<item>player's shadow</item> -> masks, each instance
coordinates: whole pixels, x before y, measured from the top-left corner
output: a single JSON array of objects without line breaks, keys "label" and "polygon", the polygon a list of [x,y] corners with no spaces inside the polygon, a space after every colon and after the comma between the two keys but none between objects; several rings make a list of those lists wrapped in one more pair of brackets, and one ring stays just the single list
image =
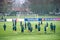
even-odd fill
[{"label": "player's shadow", "polygon": [[19,33],[16,35],[52,35],[56,33],[35,33],[29,32],[31,33]]}]

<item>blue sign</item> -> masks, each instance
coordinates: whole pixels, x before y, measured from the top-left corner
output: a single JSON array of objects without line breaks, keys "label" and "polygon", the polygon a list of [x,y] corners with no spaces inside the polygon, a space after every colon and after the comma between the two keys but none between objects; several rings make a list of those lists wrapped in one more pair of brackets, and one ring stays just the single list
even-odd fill
[{"label": "blue sign", "polygon": [[41,18],[26,18],[23,20],[28,21],[41,21],[43,19]]},{"label": "blue sign", "polygon": [[55,21],[57,19],[53,18],[44,18],[44,21]]},{"label": "blue sign", "polygon": [[38,18],[38,21],[42,21],[42,18]]},{"label": "blue sign", "polygon": [[43,20],[48,21],[52,21],[54,19],[52,18],[46,18]]}]

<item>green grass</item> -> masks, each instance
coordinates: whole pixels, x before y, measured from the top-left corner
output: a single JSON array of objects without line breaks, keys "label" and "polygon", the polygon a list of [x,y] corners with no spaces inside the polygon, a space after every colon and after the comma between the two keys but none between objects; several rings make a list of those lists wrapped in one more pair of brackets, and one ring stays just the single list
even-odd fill
[{"label": "green grass", "polygon": [[[20,15],[19,17],[17,16],[4,16],[4,18],[38,18],[36,17],[43,18],[59,18],[60,16],[49,16],[48,15],[46,16],[47,15],[43,16],[32,15]],[[1,15],[0,18],[2,17]]]},{"label": "green grass", "polygon": [[[20,25],[18,21],[17,24],[17,31],[16,32],[12,30],[12,22],[6,22],[7,27],[6,31],[3,30],[3,26],[4,22],[0,22],[0,40],[60,40],[60,21],[47,21],[49,24],[49,26],[47,30],[47,33],[45,35],[44,30],[44,26],[46,23],[46,21],[44,21],[43,20],[43,24],[41,26],[41,31],[39,33],[34,27],[36,23],[37,22],[30,22],[32,23],[33,31],[34,32],[28,32],[27,28],[24,33],[21,33],[20,29]],[[56,24],[56,33],[55,33],[52,31],[50,31],[50,23],[52,22],[54,24]]]},{"label": "green grass", "polygon": [[[41,26],[41,31],[39,33],[34,27],[37,22],[31,22],[33,28],[33,32],[28,32],[27,28],[24,33],[21,33],[20,29],[20,25],[18,21],[17,23],[17,31],[16,32],[12,30],[12,22],[5,22],[7,26],[7,27],[6,31],[3,30],[3,26],[4,22],[0,22],[0,40],[60,40],[60,21],[47,21],[43,21],[43,24]],[[56,33],[55,33],[52,31],[50,31],[50,23],[52,22],[54,24],[56,24]],[[59,18],[60,16],[39,16],[38,17],[42,18]],[[49,23],[49,27],[48,27],[46,35],[44,32],[44,27],[46,23],[47,22]],[[5,18],[17,18],[17,16],[5,16]],[[29,16],[22,16],[18,18],[25,18],[26,17],[31,18],[32,16],[27,17]],[[36,15],[36,17],[34,16],[33,15],[33,19],[35,17],[36,19],[37,17]],[[0,17],[1,19],[1,15]],[[24,23],[23,22],[23,24],[24,24]]]}]

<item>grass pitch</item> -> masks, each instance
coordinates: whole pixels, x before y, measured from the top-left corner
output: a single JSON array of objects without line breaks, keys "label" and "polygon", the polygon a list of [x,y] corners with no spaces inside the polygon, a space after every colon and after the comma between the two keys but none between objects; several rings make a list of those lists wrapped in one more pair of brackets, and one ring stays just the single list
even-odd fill
[{"label": "grass pitch", "polygon": [[[24,33],[21,33],[20,29],[20,25],[18,21],[17,24],[17,31],[13,31],[12,29],[13,25],[12,27],[12,22],[5,22],[7,26],[7,27],[6,31],[3,30],[3,26],[4,22],[0,22],[0,40],[60,40],[60,21],[47,21],[49,24],[49,27],[47,29],[47,33],[45,35],[44,31],[44,27],[46,23],[46,21],[44,21],[43,20],[43,24],[41,26],[41,31],[39,33],[35,28],[35,24],[37,23],[33,22],[32,21],[33,32],[28,32],[28,30],[26,28]],[[54,24],[56,24],[56,33],[55,33],[52,31],[50,31],[50,23],[52,22]]]},{"label": "grass pitch", "polygon": [[[41,31],[39,33],[35,28],[35,26],[36,22],[31,22],[33,29],[32,33],[31,31],[30,33],[26,28],[24,33],[21,33],[20,23],[18,21],[17,24],[17,31],[13,31],[12,27],[13,29],[12,22],[5,22],[7,26],[6,31],[3,30],[3,26],[4,22],[0,22],[0,40],[60,40],[60,21],[47,21],[43,21],[43,24],[41,26]],[[56,24],[56,33],[55,33],[52,31],[50,31],[50,23],[52,22],[54,24]],[[38,16],[38,17],[43,18],[59,18],[60,16]],[[49,27],[47,29],[47,33],[45,35],[44,31],[44,27],[46,23],[47,22],[49,23]],[[5,18],[18,18],[15,16],[5,16]],[[32,17],[33,18],[35,17],[29,16],[31,17],[26,16],[27,19],[27,17],[30,18]],[[23,17],[18,17],[21,18],[25,18],[25,16]],[[0,17],[1,19],[1,15]],[[23,22],[23,24],[24,24],[24,23]],[[37,17],[36,17],[36,18],[37,18]]]}]

